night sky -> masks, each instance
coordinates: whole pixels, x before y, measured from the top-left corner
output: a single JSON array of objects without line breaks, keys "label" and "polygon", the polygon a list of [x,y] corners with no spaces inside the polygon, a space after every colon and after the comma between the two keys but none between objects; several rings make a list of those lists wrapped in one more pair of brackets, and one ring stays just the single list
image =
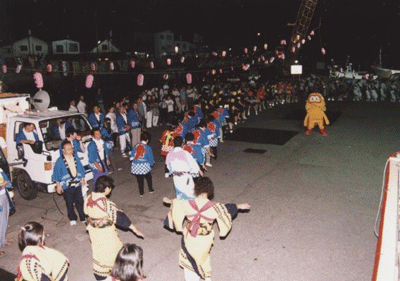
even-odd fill
[{"label": "night sky", "polygon": [[[1,40],[0,45],[4,45],[27,36],[28,30],[32,30],[32,35],[47,41],[69,38],[81,42],[81,51],[87,51],[95,45],[97,39],[104,40],[112,29],[114,43],[124,51],[130,51],[130,35],[134,32],[158,32],[168,29],[174,32],[177,40],[181,35],[185,41],[191,41],[194,33],[202,35],[207,45],[240,48],[267,43],[272,47],[277,46],[281,39],[290,39],[292,28],[287,26],[287,23],[294,23],[302,0],[148,0],[144,1],[126,0],[95,1],[87,0],[0,0],[0,32]],[[328,52],[322,60],[328,63],[331,59],[340,64],[344,63],[348,55],[353,64],[365,68],[377,62],[380,48],[382,48],[383,66],[400,68],[400,38],[400,1],[390,0],[319,0],[317,8],[310,29],[317,28],[321,22],[312,41],[308,42],[302,50],[304,59],[310,56],[320,56],[321,46]],[[259,31],[262,36],[256,36]]]}]

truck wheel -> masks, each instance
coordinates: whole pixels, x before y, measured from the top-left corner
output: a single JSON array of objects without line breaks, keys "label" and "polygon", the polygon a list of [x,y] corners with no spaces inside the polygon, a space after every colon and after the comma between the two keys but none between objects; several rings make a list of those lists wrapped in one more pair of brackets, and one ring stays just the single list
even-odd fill
[{"label": "truck wheel", "polygon": [[34,183],[31,179],[27,172],[23,171],[25,170],[20,170],[17,175],[16,180],[16,184],[18,191],[22,198],[26,200],[31,200],[37,197],[37,190],[35,187]]}]

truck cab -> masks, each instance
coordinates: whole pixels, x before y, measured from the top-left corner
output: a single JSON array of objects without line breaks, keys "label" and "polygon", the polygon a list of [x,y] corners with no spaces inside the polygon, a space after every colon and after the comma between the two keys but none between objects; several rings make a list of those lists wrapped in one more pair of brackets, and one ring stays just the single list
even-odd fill
[{"label": "truck cab", "polygon": [[[33,200],[37,195],[38,191],[42,191],[50,193],[55,192],[55,184],[52,180],[53,169],[56,161],[60,155],[60,147],[62,140],[55,130],[59,122],[67,123],[75,128],[86,147],[91,140],[91,127],[84,114],[58,110],[54,108],[42,111],[28,110],[21,112],[8,113],[6,120],[5,139],[7,144],[8,156],[8,161],[12,171],[11,174],[13,183],[22,197],[27,200]],[[39,140],[36,145],[26,144],[16,144],[16,135],[23,129],[26,123],[34,124]],[[86,181],[92,180],[93,176],[88,164],[88,159],[87,154],[78,152],[78,155],[86,171]]]}]

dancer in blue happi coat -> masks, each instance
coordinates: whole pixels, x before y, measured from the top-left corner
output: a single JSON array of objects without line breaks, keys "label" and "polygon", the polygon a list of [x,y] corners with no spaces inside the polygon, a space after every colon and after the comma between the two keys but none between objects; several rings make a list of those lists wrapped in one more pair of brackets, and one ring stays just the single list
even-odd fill
[{"label": "dancer in blue happi coat", "polygon": [[140,197],[143,197],[144,193],[144,179],[146,179],[149,189],[149,193],[153,193],[154,191],[152,184],[152,179],[151,170],[155,163],[152,150],[148,144],[152,138],[148,132],[142,132],[140,138],[141,142],[136,144],[132,149],[130,156],[130,160],[132,161],[131,172],[133,174],[136,176],[138,184]]},{"label": "dancer in blue happi coat", "polygon": [[119,135],[119,141],[122,157],[126,158],[127,156],[126,152],[131,149],[130,148],[130,136],[129,132],[131,128],[131,125],[132,121],[130,115],[126,113],[126,109],[122,106],[118,108],[118,112],[116,115],[116,119]]},{"label": "dancer in blue happi coat", "polygon": [[98,105],[94,105],[96,106],[93,106],[93,112],[89,115],[88,120],[93,129],[103,127],[105,118],[104,114],[100,112],[100,109]]},{"label": "dancer in blue happi coat", "polygon": [[79,158],[74,151],[71,142],[64,140],[62,146],[63,152],[57,160],[53,169],[52,179],[56,184],[56,190],[58,194],[63,194],[66,203],[68,215],[71,226],[76,224],[77,217],[74,210],[74,204],[78,212],[80,220],[83,222],[85,221],[85,216],[83,208],[83,204],[84,202],[82,192],[82,186],[85,186],[85,170]]}]

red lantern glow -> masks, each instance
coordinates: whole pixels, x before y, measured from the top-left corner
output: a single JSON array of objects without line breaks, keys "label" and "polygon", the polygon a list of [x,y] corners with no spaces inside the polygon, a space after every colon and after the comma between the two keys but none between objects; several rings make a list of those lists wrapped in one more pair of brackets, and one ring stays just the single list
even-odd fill
[{"label": "red lantern glow", "polygon": [[108,67],[110,67],[110,71],[113,71],[114,69],[114,63],[112,62],[110,62],[110,66]]},{"label": "red lantern glow", "polygon": [[152,60],[150,63],[150,68],[153,69],[154,69],[154,62]]},{"label": "red lantern glow", "polygon": [[267,50],[268,46],[268,44],[264,44],[264,49]]},{"label": "red lantern glow", "polygon": [[7,73],[7,65],[3,64],[5,65],[2,65],[2,71],[4,74]]},{"label": "red lantern glow", "polygon": [[217,55],[218,57],[218,53],[216,52],[212,52],[212,55],[216,57]]},{"label": "red lantern glow", "polygon": [[211,72],[212,75],[215,75],[216,74],[216,70],[214,69],[212,69]]},{"label": "red lantern glow", "polygon": [[323,48],[322,47],[321,52],[324,56],[326,54],[326,50]]},{"label": "red lantern glow", "polygon": [[222,57],[225,57],[226,55],[226,51],[224,51],[226,50],[222,51]]},{"label": "red lantern glow", "polygon": [[52,71],[52,64],[48,63],[50,64],[47,64],[47,68],[46,66],[47,69],[47,72],[51,73]]},{"label": "red lantern glow", "polygon": [[257,46],[254,46],[253,48],[253,52],[256,52],[257,48]]},{"label": "red lantern glow", "polygon": [[248,49],[246,48],[244,48],[244,53],[247,54],[248,53]]},{"label": "red lantern glow", "polygon": [[269,63],[271,63],[276,59],[273,57],[271,57],[269,61]]},{"label": "red lantern glow", "polygon": [[167,65],[171,65],[171,59],[169,57],[166,61]]},{"label": "red lantern glow", "polygon": [[310,33],[311,36],[315,34],[314,30],[313,29]]},{"label": "red lantern glow", "polygon": [[295,52],[296,48],[294,45],[291,50],[293,53]]},{"label": "red lantern glow", "polygon": [[131,60],[130,62],[130,66],[133,70],[135,68],[135,64],[136,64],[134,60]]},{"label": "red lantern glow", "polygon": [[169,79],[169,75],[168,74],[164,74],[163,77],[166,81],[167,80]]},{"label": "red lantern glow", "polygon": [[180,60],[181,63],[184,63],[185,59],[185,57],[183,55]]}]

